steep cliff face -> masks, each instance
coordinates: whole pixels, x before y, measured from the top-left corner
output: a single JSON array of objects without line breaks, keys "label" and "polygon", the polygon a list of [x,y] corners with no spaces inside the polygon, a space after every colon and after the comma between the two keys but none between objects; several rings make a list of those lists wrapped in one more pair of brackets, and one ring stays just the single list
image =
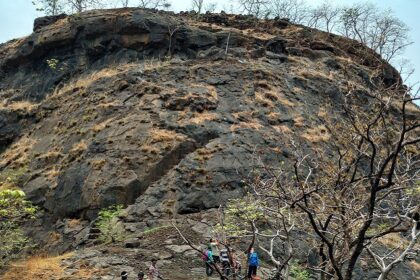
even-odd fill
[{"label": "steep cliff face", "polygon": [[[77,15],[38,19],[30,36],[0,45],[0,146],[1,154],[0,171],[6,174],[23,174],[17,180],[30,199],[43,211],[44,223],[33,227],[34,236],[43,239],[45,232],[58,233],[61,239],[58,247],[64,250],[82,244],[88,221],[94,219],[101,208],[116,204],[126,205],[126,229],[132,232],[141,231],[160,220],[186,214],[192,215],[217,207],[228,199],[241,196],[246,192],[241,180],[258,165],[257,158],[272,166],[289,161],[291,155],[290,138],[296,139],[304,149],[328,149],[330,133],[324,124],[339,115],[345,89],[349,82],[359,89],[358,101],[367,101],[366,92],[378,83],[392,84],[401,79],[393,68],[384,64],[375,54],[352,41],[280,20],[259,21],[251,17],[226,15],[204,15],[198,19],[191,15],[180,15],[136,9],[90,11]],[[69,222],[80,218],[80,223],[74,230]]]}]

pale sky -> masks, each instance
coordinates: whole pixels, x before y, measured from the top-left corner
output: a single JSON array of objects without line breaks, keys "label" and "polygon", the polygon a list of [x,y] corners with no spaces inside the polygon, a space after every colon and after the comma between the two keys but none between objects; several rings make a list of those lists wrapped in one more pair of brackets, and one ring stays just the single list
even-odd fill
[{"label": "pale sky", "polygon": [[[0,43],[13,39],[29,35],[32,31],[33,23],[34,19],[42,15],[40,12],[37,12],[32,4],[32,0],[0,0]],[[407,48],[403,56],[411,62],[416,71],[409,81],[410,84],[420,81],[420,20],[419,16],[420,10],[420,0],[371,0],[371,2],[382,8],[390,8],[394,11],[396,16],[406,23],[411,28],[410,35],[411,39],[414,43]],[[191,7],[191,0],[171,0],[172,6],[175,11],[187,10]],[[216,2],[218,5],[218,9],[227,9],[230,5],[231,1],[227,0],[209,0],[209,2]],[[345,3],[360,2],[360,0],[332,0],[338,3]],[[322,0],[306,0],[311,4],[317,4]],[[131,4],[135,4],[137,0],[132,0]],[[110,2],[115,2],[116,0]]]}]

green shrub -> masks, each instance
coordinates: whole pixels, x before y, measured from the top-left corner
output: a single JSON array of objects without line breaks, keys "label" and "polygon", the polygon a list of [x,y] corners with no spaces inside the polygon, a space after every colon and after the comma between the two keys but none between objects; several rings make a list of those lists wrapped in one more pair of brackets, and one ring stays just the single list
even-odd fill
[{"label": "green shrub", "polygon": [[36,209],[32,204],[25,199],[25,194],[23,191],[14,189],[7,189],[3,190],[0,190],[0,263],[0,269],[11,260],[19,256],[22,251],[30,246],[30,240],[24,233],[21,228],[22,224],[29,219],[34,217]]},{"label": "green shrub", "polygon": [[290,269],[290,273],[293,278],[297,280],[309,280],[310,274],[310,272],[302,266],[296,262],[293,262],[291,265]]},{"label": "green shrub", "polygon": [[124,240],[125,231],[121,222],[119,221],[118,216],[121,214],[123,207],[122,205],[114,205],[100,211],[98,215],[98,219],[96,225],[100,231],[99,240],[104,243],[111,243],[120,242]]},{"label": "green shrub", "polygon": [[0,172],[0,189],[9,189],[11,185],[15,186],[19,186],[23,183],[24,175],[28,173],[28,168],[26,166],[15,169],[6,169]]}]

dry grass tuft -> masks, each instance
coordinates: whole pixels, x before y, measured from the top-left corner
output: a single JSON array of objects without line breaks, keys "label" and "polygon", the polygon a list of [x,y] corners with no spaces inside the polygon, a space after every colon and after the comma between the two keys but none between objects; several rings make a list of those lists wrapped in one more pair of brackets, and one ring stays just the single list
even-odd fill
[{"label": "dry grass tuft", "polygon": [[[65,274],[65,266],[63,266],[63,261],[73,257],[73,252],[58,256],[34,256],[24,260],[11,264],[9,268],[3,276],[2,280],[19,280],[26,279],[47,280],[70,279],[68,275]],[[106,268],[101,270],[83,264],[72,274],[71,279],[87,280],[93,278],[93,276],[99,276],[107,272]]]},{"label": "dry grass tuft", "polygon": [[166,142],[181,141],[185,139],[185,136],[176,133],[176,132],[168,130],[162,129],[152,129],[150,133],[150,138],[148,143],[153,144],[161,142]]},{"label": "dry grass tuft", "polygon": [[232,131],[235,131],[245,129],[249,129],[258,130],[262,128],[263,126],[258,122],[254,120],[255,121],[243,122],[238,123],[240,124],[235,124],[230,127],[231,132]]},{"label": "dry grass tuft", "polygon": [[98,124],[93,125],[90,129],[94,132],[97,133],[108,127],[110,127],[110,123],[114,120],[114,118],[110,118],[110,119],[104,121]]},{"label": "dry grass tuft", "polygon": [[20,167],[25,166],[29,163],[30,153],[36,141],[33,139],[26,136],[20,139],[16,142],[2,154],[0,165],[5,166],[10,165],[14,167]]},{"label": "dry grass tuft", "polygon": [[325,142],[329,140],[331,136],[328,132],[327,128],[323,125],[320,125],[320,126],[312,128],[307,129],[305,133],[302,134],[302,137],[309,141],[313,143]]},{"label": "dry grass tuft", "polygon": [[9,103],[2,102],[4,103],[0,103],[0,110],[22,111],[30,112],[38,107],[38,104],[33,103],[26,101],[19,101],[15,102]]},{"label": "dry grass tuft", "polygon": [[273,127],[276,131],[277,132],[281,134],[288,134],[292,133],[292,131],[288,126],[284,125],[276,125],[278,126],[273,126]]},{"label": "dry grass tuft", "polygon": [[294,118],[293,122],[294,124],[294,126],[299,127],[305,126],[304,125],[305,119],[301,116],[297,116],[299,117]]},{"label": "dry grass tuft", "polygon": [[101,170],[106,163],[106,160],[104,159],[95,159],[90,161],[90,164],[94,170]]},{"label": "dry grass tuft", "polygon": [[217,120],[218,118],[218,114],[214,113],[210,113],[206,112],[200,113],[194,112],[193,116],[188,121],[188,123],[199,124],[210,121]]},{"label": "dry grass tuft", "polygon": [[74,144],[72,148],[69,152],[69,153],[72,157],[76,157],[80,155],[87,149],[87,145],[85,141],[83,140],[78,143]]},{"label": "dry grass tuft", "polygon": [[160,149],[157,148],[152,146],[146,145],[145,145],[141,147],[141,151],[145,153],[150,154],[156,155],[160,153]]},{"label": "dry grass tuft", "polygon": [[4,274],[2,279],[6,280],[10,280],[33,279],[42,280],[59,279],[60,275],[64,275],[64,269],[61,263],[62,261],[71,257],[72,255],[71,253],[64,255],[55,257],[35,256],[29,258],[29,259],[21,261],[11,265],[8,271]]},{"label": "dry grass tuft", "polygon": [[317,115],[319,116],[317,117],[324,118],[328,116],[328,114],[325,108],[321,107],[323,108],[320,108]]},{"label": "dry grass tuft", "polygon": [[268,108],[273,108],[274,106],[274,104],[271,98],[267,98],[267,97],[264,93],[260,92],[257,92],[255,95],[255,101],[262,106]]}]

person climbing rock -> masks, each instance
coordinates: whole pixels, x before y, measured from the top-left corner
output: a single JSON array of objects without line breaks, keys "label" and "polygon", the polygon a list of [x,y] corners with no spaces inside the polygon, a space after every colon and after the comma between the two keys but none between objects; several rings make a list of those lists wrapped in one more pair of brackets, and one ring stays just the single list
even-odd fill
[{"label": "person climbing rock", "polygon": [[206,257],[205,261],[206,267],[206,274],[207,276],[211,276],[213,273],[213,269],[212,265],[214,265],[214,260],[212,251],[212,247],[209,245],[207,249],[204,253]]},{"label": "person climbing rock", "polygon": [[151,262],[151,264],[149,268],[148,274],[148,278],[149,280],[153,280],[162,279],[162,277],[160,275],[157,265],[157,261],[156,259],[152,259]]},{"label": "person climbing rock", "polygon": [[210,241],[210,245],[212,249],[213,257],[215,263],[219,263],[220,261],[220,253],[219,244],[217,239],[211,238]]},{"label": "person climbing rock", "polygon": [[248,279],[254,279],[254,278],[257,274],[257,269],[259,265],[259,261],[257,253],[253,250],[255,249],[251,247],[249,251],[248,264]]},{"label": "person climbing rock", "polygon": [[143,272],[139,272],[137,276],[137,279],[140,280],[144,280],[144,273]]}]

